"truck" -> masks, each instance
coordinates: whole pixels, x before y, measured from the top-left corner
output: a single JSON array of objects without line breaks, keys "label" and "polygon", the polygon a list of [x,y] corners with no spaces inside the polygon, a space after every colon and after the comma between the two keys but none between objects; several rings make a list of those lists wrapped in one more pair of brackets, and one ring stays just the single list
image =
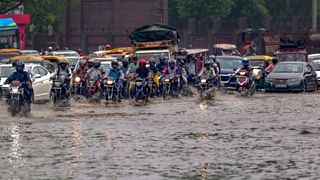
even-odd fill
[{"label": "truck", "polygon": [[178,50],[178,43],[180,40],[180,35],[176,29],[172,27],[164,25],[156,24],[151,25],[146,25],[138,28],[130,34],[129,38],[133,47],[135,56],[139,59],[144,59],[148,61],[150,58],[154,58],[158,62],[160,57],[168,59],[168,60],[172,58],[173,54],[175,54]]}]

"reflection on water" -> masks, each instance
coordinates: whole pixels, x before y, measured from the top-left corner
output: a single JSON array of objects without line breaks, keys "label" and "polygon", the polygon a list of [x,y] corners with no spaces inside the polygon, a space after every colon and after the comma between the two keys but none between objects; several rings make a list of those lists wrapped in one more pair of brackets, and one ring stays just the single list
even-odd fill
[{"label": "reflection on water", "polygon": [[10,123],[9,127],[8,127],[10,134],[11,140],[10,147],[8,155],[9,157],[9,161],[12,166],[14,169],[22,165],[23,165],[22,159],[21,144],[20,133],[19,126],[14,123]]}]

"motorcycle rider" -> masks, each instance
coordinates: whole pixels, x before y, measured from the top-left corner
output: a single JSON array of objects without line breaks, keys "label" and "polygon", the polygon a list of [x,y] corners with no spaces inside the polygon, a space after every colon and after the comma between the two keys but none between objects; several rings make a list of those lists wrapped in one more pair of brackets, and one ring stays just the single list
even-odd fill
[{"label": "motorcycle rider", "polygon": [[[32,82],[29,73],[25,71],[24,70],[25,65],[23,61],[17,61],[15,64],[16,72],[15,72],[8,77],[4,83],[5,84],[11,84],[11,82],[16,81],[16,80],[21,82],[21,85],[24,91],[24,96],[25,100],[29,103],[31,103],[32,99],[32,91],[33,93]],[[10,98],[8,95],[8,99]]]},{"label": "motorcycle rider", "polygon": [[159,79],[160,73],[156,65],[156,62],[154,58],[150,58],[149,61],[149,70],[151,73],[152,80],[156,86],[157,90],[156,88],[157,95],[160,95],[159,88],[160,84]]},{"label": "motorcycle rider", "polygon": [[177,63],[177,66],[178,70],[176,70],[180,73],[181,77],[180,77],[182,81],[184,86],[188,86],[187,73],[184,67],[184,61],[180,59],[178,59],[176,65]]},{"label": "motorcycle rider", "polygon": [[80,60],[79,64],[79,68],[74,71],[73,76],[74,77],[79,77],[81,81],[83,89],[86,89],[86,78],[88,69],[86,65],[87,65],[87,61],[85,60]]},{"label": "motorcycle rider", "polygon": [[122,62],[122,66],[121,69],[124,74],[126,74],[129,68],[129,57],[125,57]]},{"label": "motorcycle rider", "polygon": [[122,93],[123,87],[124,74],[123,71],[119,68],[119,64],[115,59],[114,62],[113,60],[111,64],[111,68],[110,70],[106,70],[104,79],[116,80],[115,81],[117,85],[117,87]]},{"label": "motorcycle rider", "polygon": [[[245,71],[246,72],[246,76],[249,77],[249,81],[248,86],[250,86],[253,81],[252,78],[252,73],[253,69],[250,65],[249,60],[247,58],[243,58],[242,61],[242,67],[237,70],[236,70],[235,74],[238,75],[240,75],[240,71],[241,72]],[[237,89],[239,88],[238,86]]]},{"label": "motorcycle rider", "polygon": [[93,67],[94,61],[93,59],[89,59],[87,65],[88,69],[87,67],[88,70]]},{"label": "motorcycle rider", "polygon": [[272,58],[272,63],[267,67],[265,69],[266,72],[271,72],[275,67],[278,62],[278,59],[275,57]]},{"label": "motorcycle rider", "polygon": [[204,66],[205,66],[199,74],[200,79],[205,79],[207,80],[209,85],[215,85],[216,81],[216,74],[214,69],[212,65],[212,61],[211,60],[207,60],[204,62]]},{"label": "motorcycle rider", "polygon": [[[135,75],[137,68],[138,70],[139,65],[137,57],[132,57],[131,61],[132,59],[132,61],[130,65],[129,66],[127,73],[127,77],[131,78],[130,79],[129,86],[129,92],[132,93],[134,88],[135,88],[135,79],[134,75]],[[133,94],[131,94],[131,97],[133,97]]]},{"label": "motorcycle rider", "polygon": [[163,71],[167,66],[167,59],[166,58],[161,56],[159,59],[159,64],[156,66],[159,71],[162,72],[163,72]]},{"label": "motorcycle rider", "polygon": [[70,94],[69,92],[70,86],[71,75],[71,71],[68,67],[68,62],[64,60],[60,60],[58,64],[58,69],[51,75],[50,79],[54,79],[53,80],[57,79],[62,81],[63,82],[62,95],[63,93],[65,97],[68,98]]},{"label": "motorcycle rider", "polygon": [[146,69],[147,61],[145,59],[141,59],[139,62],[139,68],[137,68],[135,75],[136,78],[140,78],[145,80],[146,85],[144,86],[146,87],[148,91],[148,95],[147,96],[149,97],[151,92],[151,88],[148,83],[148,81],[151,77],[151,73],[147,67]]}]

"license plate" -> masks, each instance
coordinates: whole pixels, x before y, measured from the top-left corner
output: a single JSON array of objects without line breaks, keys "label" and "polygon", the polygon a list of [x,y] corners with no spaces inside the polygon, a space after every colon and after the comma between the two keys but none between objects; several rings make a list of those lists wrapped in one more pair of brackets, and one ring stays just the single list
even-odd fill
[{"label": "license plate", "polygon": [[288,86],[285,84],[275,84],[275,87],[278,88],[286,88]]}]

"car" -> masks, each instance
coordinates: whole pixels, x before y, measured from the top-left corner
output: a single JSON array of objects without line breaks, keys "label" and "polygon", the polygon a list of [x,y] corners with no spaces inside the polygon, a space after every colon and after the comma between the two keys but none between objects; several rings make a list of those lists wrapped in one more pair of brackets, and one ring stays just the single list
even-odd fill
[{"label": "car", "polygon": [[220,75],[220,84],[221,86],[231,90],[235,90],[237,85],[236,77],[232,75],[234,74],[234,72],[242,66],[242,60],[243,58],[239,56],[216,56],[216,60],[220,63],[221,70]]},{"label": "car", "polygon": [[265,83],[265,92],[282,91],[292,91],[296,92],[311,91],[315,91],[317,88],[316,77],[316,73],[310,64],[309,64],[305,62],[289,61],[291,62],[284,62],[278,63],[274,69],[267,77]]},{"label": "car", "polygon": [[318,60],[313,60],[310,64],[315,72],[316,72],[317,78],[316,76],[317,80],[317,86],[320,87],[320,59]]},{"label": "car", "polygon": [[55,51],[48,53],[48,55],[57,56],[62,56],[66,58],[67,59],[72,70],[74,70],[76,65],[81,58],[81,57],[78,52],[70,50],[61,50],[59,51]]},{"label": "car", "polygon": [[[50,94],[51,90],[52,82],[50,79],[51,75],[49,71],[47,69],[40,65],[34,64],[26,64],[25,66],[25,70],[30,73],[31,78],[33,82],[32,81],[34,91],[33,98],[34,101],[49,101],[50,99]],[[4,65],[0,65],[0,75],[1,79],[0,83],[1,91],[2,91],[4,95],[9,91],[9,85],[5,85],[3,84],[8,77],[14,72],[15,72],[15,68],[10,64],[2,64]]]},{"label": "car", "polygon": [[40,56],[40,53],[36,50],[20,50],[19,53],[21,56]]}]

